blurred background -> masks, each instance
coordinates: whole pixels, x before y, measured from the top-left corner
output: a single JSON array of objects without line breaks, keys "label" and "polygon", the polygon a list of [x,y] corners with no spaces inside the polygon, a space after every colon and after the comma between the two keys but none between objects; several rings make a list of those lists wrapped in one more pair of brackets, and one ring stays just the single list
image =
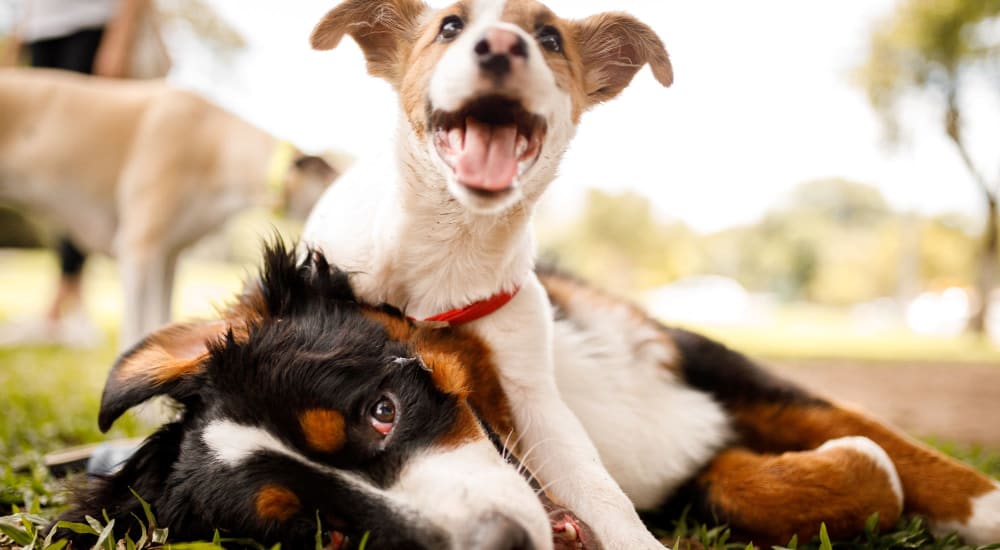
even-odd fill
[{"label": "blurred background", "polygon": [[[579,17],[610,9],[630,11],[658,31],[671,55],[677,80],[665,90],[644,69],[621,97],[584,115],[579,133],[539,211],[537,225],[542,256],[644,306],[660,319],[706,332],[827,393],[861,403],[918,435],[1000,449],[1000,295],[997,291],[997,204],[1000,182],[1000,0],[855,0],[821,3],[775,0],[763,3],[723,2],[550,0],[546,3],[562,16]],[[262,0],[158,0],[158,22],[173,63],[167,80],[202,94],[232,112],[307,151],[336,151],[341,157],[359,157],[391,136],[396,122],[395,99],[388,85],[365,75],[363,56],[351,40],[331,52],[311,52],[307,35],[333,0],[275,3]],[[122,296],[111,259],[89,261],[84,279],[86,307],[105,335],[95,349],[70,351],[52,346],[15,346],[0,350],[0,402],[7,411],[44,409],[51,393],[92,408],[96,396],[76,396],[78,387],[99,388],[113,355]],[[275,223],[292,238],[298,227],[258,209],[234,219],[183,256],[174,304],[175,316],[205,315],[239,289],[241,279],[255,266],[260,243]],[[56,260],[44,246],[53,240],[53,225],[17,209],[0,207],[0,323],[42,313],[56,285]],[[39,416],[24,412],[7,414],[8,454],[30,447],[50,448],[53,437],[28,433],[21,425]],[[91,418],[47,420],[59,443],[92,438]],[[0,0],[0,47],[14,31],[25,0]]]}]

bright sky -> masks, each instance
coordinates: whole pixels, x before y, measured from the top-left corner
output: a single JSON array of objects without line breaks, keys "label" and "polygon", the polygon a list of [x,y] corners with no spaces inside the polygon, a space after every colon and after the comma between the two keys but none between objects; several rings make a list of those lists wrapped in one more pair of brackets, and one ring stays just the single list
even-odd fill
[{"label": "bright sky", "polygon": [[[753,221],[797,184],[815,178],[844,177],[877,185],[897,207],[928,212],[958,211],[980,218],[983,212],[978,192],[938,125],[938,113],[918,100],[907,111],[912,138],[901,149],[889,150],[883,144],[878,123],[863,94],[848,81],[851,69],[863,58],[870,27],[893,8],[896,0],[850,0],[822,3],[793,0],[692,2],[677,0],[551,0],[546,3],[561,15],[581,17],[607,9],[623,9],[645,21],[662,36],[674,62],[675,84],[669,89],[660,88],[646,68],[620,98],[587,114],[550,195],[560,206],[577,203],[588,185],[614,191],[632,189],[649,196],[662,216],[681,219],[702,231]],[[332,52],[312,52],[308,46],[308,32],[335,0],[299,0],[279,3],[265,0],[209,0],[249,39],[251,49],[223,74],[183,40],[176,40],[174,81],[202,91],[253,122],[308,149],[339,148],[360,156],[393,134],[396,101],[388,85],[365,75],[362,54],[349,39]],[[1000,174],[1000,94],[991,93],[985,83],[969,99],[972,142],[989,178]]]}]

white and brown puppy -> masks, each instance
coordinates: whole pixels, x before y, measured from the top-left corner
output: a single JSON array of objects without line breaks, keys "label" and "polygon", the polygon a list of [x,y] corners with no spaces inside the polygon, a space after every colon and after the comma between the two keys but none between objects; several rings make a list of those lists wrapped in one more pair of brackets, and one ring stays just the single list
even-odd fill
[{"label": "white and brown puppy", "polygon": [[657,80],[666,87],[672,80],[672,69],[662,42],[647,25],[623,13],[605,13],[579,21],[564,20],[535,0],[464,0],[437,11],[418,0],[347,0],[328,13],[312,32],[314,48],[332,49],[348,34],[362,47],[371,73],[387,80],[400,94],[400,120],[392,151],[359,166],[325,194],[311,216],[303,239],[350,273],[355,290],[365,301],[394,304],[412,318],[466,324],[492,348],[504,389],[511,401],[525,462],[557,498],[589,524],[606,548],[657,548],[661,546],[643,526],[630,501],[608,473],[581,424],[560,397],[554,378],[551,306],[532,268],[535,254],[530,221],[534,205],[552,179],[584,111],[619,94],[643,66],[649,64]]},{"label": "white and brown puppy", "polygon": [[285,206],[289,214],[303,218],[337,173],[321,158],[288,153],[282,166],[274,166],[277,153],[287,148],[277,139],[198,96],[157,81],[134,82],[103,79],[59,71],[35,69],[1,69],[0,74],[0,200],[13,202],[57,222],[84,250],[117,256],[125,289],[125,306],[120,341],[123,348],[169,320],[173,277],[179,252],[240,211],[255,205]]}]

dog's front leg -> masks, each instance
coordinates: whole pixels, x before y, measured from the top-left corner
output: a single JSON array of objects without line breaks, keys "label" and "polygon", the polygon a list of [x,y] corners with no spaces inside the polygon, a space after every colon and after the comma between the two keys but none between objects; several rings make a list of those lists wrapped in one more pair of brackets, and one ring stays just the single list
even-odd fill
[{"label": "dog's front leg", "polygon": [[173,282],[177,259],[177,253],[168,251],[159,246],[146,247],[140,246],[123,246],[119,252],[119,263],[124,295],[123,312],[119,338],[119,349],[128,349],[147,334],[170,321]]},{"label": "dog's front leg", "polygon": [[539,479],[550,496],[574,512],[591,527],[604,547],[610,550],[659,549],[664,548],[643,525],[632,503],[603,466],[597,450],[580,422],[561,398],[556,388],[552,346],[552,323],[551,306],[538,279],[532,276],[513,300],[497,313],[472,325],[493,350],[504,389],[508,397],[520,440],[517,446],[523,462]]}]

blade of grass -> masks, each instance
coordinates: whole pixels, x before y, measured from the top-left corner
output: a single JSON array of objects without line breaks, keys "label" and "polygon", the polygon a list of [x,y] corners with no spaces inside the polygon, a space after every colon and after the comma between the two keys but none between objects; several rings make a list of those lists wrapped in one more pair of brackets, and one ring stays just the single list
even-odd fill
[{"label": "blade of grass", "polygon": [[825,523],[821,523],[819,536],[820,540],[820,550],[833,550],[831,541],[829,537]]},{"label": "blade of grass", "polygon": [[116,521],[112,520],[103,528],[94,546],[95,549],[103,546],[109,550],[115,550],[115,545],[113,537],[113,528]]}]

